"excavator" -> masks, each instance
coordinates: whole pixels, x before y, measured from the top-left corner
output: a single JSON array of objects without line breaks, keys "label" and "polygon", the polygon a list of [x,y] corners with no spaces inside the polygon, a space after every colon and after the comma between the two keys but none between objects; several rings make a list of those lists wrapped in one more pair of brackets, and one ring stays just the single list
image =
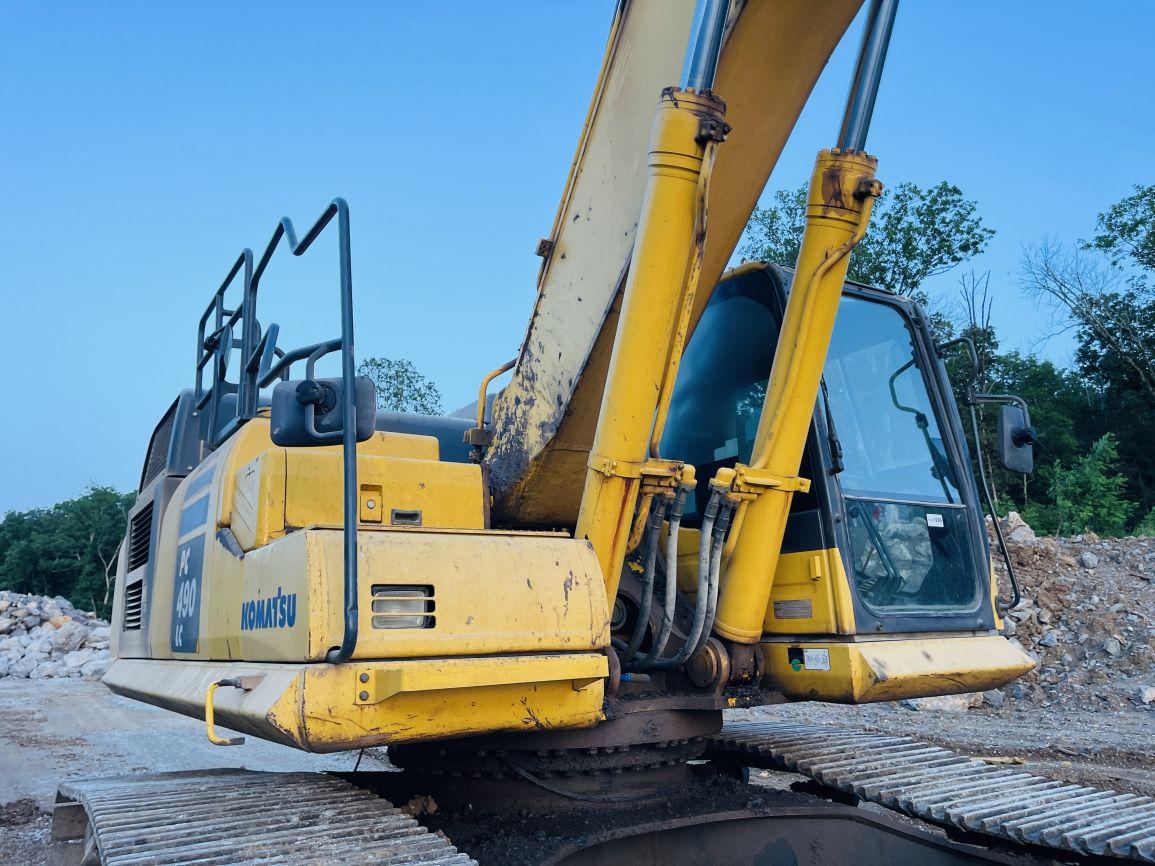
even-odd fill
[{"label": "excavator", "polygon": [[[104,681],[114,693],[202,720],[212,743],[236,748],[248,735],[317,754],[387,748],[389,771],[272,773],[253,767],[77,780],[60,785],[52,831],[64,863],[170,863],[945,864],[1155,860],[1155,804],[1148,798],[1062,783],[904,738],[775,720],[773,705],[807,700],[853,704],[982,691],[1006,685],[1033,665],[1000,631],[1018,590],[995,579],[983,511],[987,487],[977,452],[975,406],[997,403],[999,456],[1008,469],[1031,470],[1033,433],[1026,405],[1013,396],[951,390],[944,359],[977,366],[967,341],[937,342],[925,312],[909,299],[845,279],[883,187],[865,147],[898,0],[620,0],[553,227],[542,241],[536,299],[518,356],[482,377],[476,404],[443,418],[376,411],[373,382],[356,374],[349,205],[338,197],[303,234],[283,218],[264,249],[239,254],[199,320],[192,387],[180,392],[153,432],[117,566],[112,665]],[[810,183],[801,249],[792,267],[754,261],[727,268],[755,204],[828,57],[859,16],[864,32],[837,141],[818,153]],[[321,235],[335,238],[339,336],[294,347],[259,302],[271,261],[306,254]]]}]

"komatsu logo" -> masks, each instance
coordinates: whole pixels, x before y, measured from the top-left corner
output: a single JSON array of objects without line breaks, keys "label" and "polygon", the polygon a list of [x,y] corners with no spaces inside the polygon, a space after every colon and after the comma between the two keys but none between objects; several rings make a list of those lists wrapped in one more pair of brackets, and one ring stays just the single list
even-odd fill
[{"label": "komatsu logo", "polygon": [[295,624],[297,608],[297,593],[284,594],[279,586],[275,596],[265,599],[259,599],[243,602],[241,606],[241,631],[271,628],[292,628]]}]

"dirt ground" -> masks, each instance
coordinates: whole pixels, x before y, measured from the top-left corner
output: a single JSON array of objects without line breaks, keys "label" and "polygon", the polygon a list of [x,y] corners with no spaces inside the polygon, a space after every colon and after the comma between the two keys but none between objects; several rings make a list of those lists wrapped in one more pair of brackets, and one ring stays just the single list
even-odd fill
[{"label": "dirt ground", "polygon": [[[269,771],[352,770],[358,754],[312,755],[250,737],[244,746],[229,748],[213,747],[205,738],[202,722],[112,695],[101,683],[76,680],[0,679],[0,864],[47,864],[48,816],[60,780],[73,778],[218,767],[246,767]],[[385,765],[367,753],[360,769],[382,769]]]},{"label": "dirt ground", "polygon": [[[47,864],[48,816],[58,782],[66,778],[212,767],[250,767],[265,770],[351,770],[357,755],[314,756],[251,738],[244,747],[224,749],[207,744],[200,722],[116,697],[100,684],[75,680],[0,680],[0,864]],[[977,756],[1023,757],[1027,768],[1052,777],[1155,796],[1155,711],[1088,712],[1075,709],[1007,707],[997,712],[984,708],[959,713],[930,710],[913,711],[896,705],[845,707],[821,704],[802,704],[733,712],[734,719],[777,718],[910,735]],[[361,769],[384,769],[388,764],[367,752]]]}]

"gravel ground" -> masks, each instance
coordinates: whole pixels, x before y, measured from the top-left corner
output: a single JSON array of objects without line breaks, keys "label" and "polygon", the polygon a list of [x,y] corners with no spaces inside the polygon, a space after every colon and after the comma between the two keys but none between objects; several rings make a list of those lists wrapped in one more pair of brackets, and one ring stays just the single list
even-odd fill
[{"label": "gravel ground", "polygon": [[[350,770],[356,758],[353,754],[311,755],[251,738],[244,747],[225,749],[208,745],[200,722],[114,696],[100,684],[75,680],[0,680],[0,864],[47,864],[48,815],[58,782],[66,778],[213,767],[250,767],[265,770]],[[998,712],[985,708],[959,712],[907,709],[894,704],[848,707],[823,704],[800,704],[731,712],[733,719],[775,718],[909,735],[977,756],[1014,756],[1026,760],[1026,768],[1057,778],[1153,795],[1155,788],[1155,712],[1146,708],[1109,712],[1008,705]],[[388,764],[367,752],[362,769],[383,769]]]},{"label": "gravel ground", "polygon": [[[314,755],[249,737],[245,746],[233,748],[213,747],[205,738],[202,722],[113,695],[100,683],[69,679],[55,680],[0,679],[0,864],[47,864],[48,816],[58,783],[64,779],[220,767],[247,767],[268,771],[352,770],[357,754]],[[381,769],[385,766],[367,753],[360,768]]]}]

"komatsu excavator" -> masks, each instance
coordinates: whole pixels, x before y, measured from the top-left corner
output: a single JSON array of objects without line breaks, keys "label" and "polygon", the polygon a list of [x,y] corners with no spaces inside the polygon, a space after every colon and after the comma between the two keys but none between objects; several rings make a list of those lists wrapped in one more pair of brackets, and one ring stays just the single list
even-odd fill
[{"label": "komatsu excavator", "polygon": [[[872,0],[837,145],[818,154],[810,184],[804,237],[793,269],[758,262],[724,269],[826,59],[859,13],[860,0],[621,0],[553,228],[542,242],[537,298],[518,357],[483,378],[475,407],[438,418],[375,411],[373,384],[355,374],[349,206],[336,198],[303,236],[284,218],[261,253],[241,252],[198,323],[195,376],[154,430],[118,565],[112,665],[104,681],[113,692],[203,720],[210,741],[226,747],[244,743],[215,726],[317,753],[385,747],[396,771],[332,774],[222,770],[72,781],[61,786],[53,826],[64,855],[88,863],[1042,863],[1092,857],[1155,858],[1155,804],[1145,798],[1063,784],[900,738],[774,721],[773,710],[726,723],[723,711],[792,701],[871,702],[995,689],[1031,668],[1031,661],[1000,633],[1004,599],[995,580],[968,435],[945,374],[945,352],[912,301],[845,280],[882,187],[865,144],[897,1]],[[306,254],[321,233],[336,234],[340,335],[294,348],[258,306],[273,257]],[[1030,470],[1032,430],[1021,400],[968,390],[963,409],[998,402],[1003,463]],[[765,774],[750,785],[749,767],[797,772]],[[507,370],[511,379],[491,398],[489,384]]]}]

